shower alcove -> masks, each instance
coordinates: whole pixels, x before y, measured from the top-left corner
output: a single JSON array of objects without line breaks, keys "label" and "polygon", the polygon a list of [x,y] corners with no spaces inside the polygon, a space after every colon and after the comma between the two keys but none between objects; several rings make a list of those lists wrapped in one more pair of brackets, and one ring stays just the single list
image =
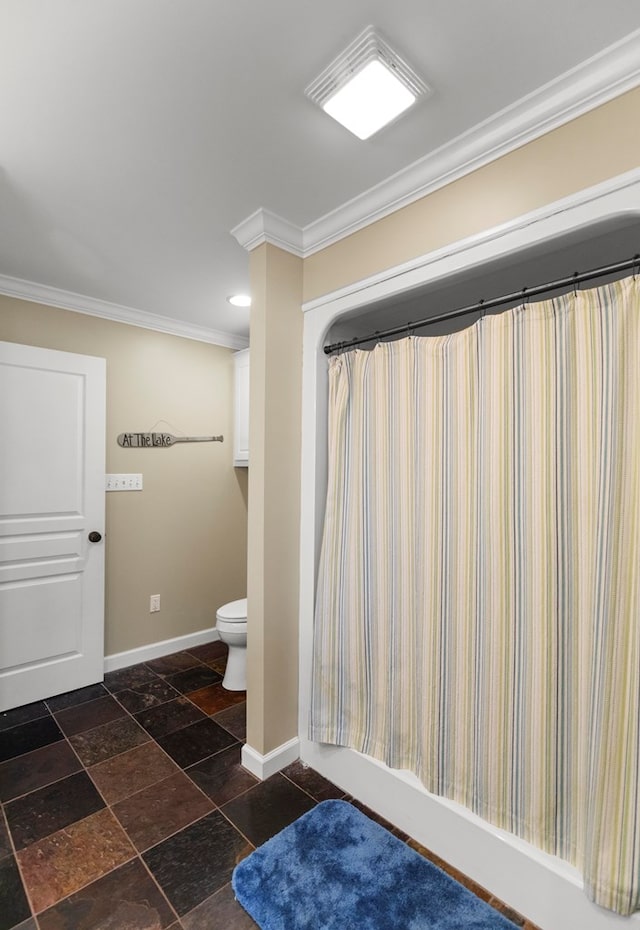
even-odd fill
[{"label": "shower alcove", "polygon": [[[449,311],[595,268],[629,259],[640,252],[640,173],[639,169],[532,213],[305,304],[303,392],[300,636],[300,758],[546,930],[619,930],[623,927],[640,929],[640,911],[627,919],[597,907],[586,898],[579,873],[572,866],[491,825],[455,803],[429,794],[412,773],[394,770],[353,750],[310,742],[306,737],[310,702],[311,650],[316,576],[322,530],[326,476],[327,363],[324,346]],[[447,333],[472,325],[478,314],[420,329],[421,336]],[[603,279],[583,287],[597,286]]]}]

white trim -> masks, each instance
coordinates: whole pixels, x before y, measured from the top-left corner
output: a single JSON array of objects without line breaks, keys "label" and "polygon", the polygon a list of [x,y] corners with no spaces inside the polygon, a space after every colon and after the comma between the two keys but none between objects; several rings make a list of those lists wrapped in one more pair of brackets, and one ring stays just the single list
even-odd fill
[{"label": "white trim", "polygon": [[299,758],[300,752],[300,740],[296,737],[275,748],[264,756],[247,744],[242,745],[241,760],[243,766],[255,776],[261,780],[265,780]]},{"label": "white trim", "polygon": [[[429,280],[448,277],[460,270],[483,264],[500,250],[500,240],[513,240],[509,250],[514,252],[534,244],[532,236],[538,241],[544,241],[576,227],[576,210],[584,207],[585,219],[583,225],[590,225],[594,203],[603,199],[609,201],[614,194],[619,205],[618,214],[638,212],[624,197],[624,193],[640,183],[640,167],[535,210],[502,224],[461,240],[308,301],[301,306],[304,313],[329,306],[338,315],[372,301],[401,292],[405,294]],[[436,275],[429,272],[432,267],[439,270]],[[516,243],[516,238],[520,240],[520,247]]]},{"label": "white trim", "polygon": [[301,740],[301,760],[422,844],[462,873],[470,877],[544,930],[560,930],[568,927],[583,930],[636,930],[640,927],[640,912],[626,918],[601,909],[589,901],[583,890],[583,881],[577,869],[565,861],[546,853],[505,831],[488,824],[479,817],[455,802],[430,795],[411,772],[392,770],[381,762],[348,749],[343,749],[337,754],[334,748]]},{"label": "white trim", "polygon": [[235,349],[248,347],[249,341],[246,337],[232,335],[194,324],[132,308],[111,303],[107,301],[0,274],[0,294],[109,320],[198,341]]},{"label": "white trim", "polygon": [[[242,246],[250,250],[262,242],[269,241],[301,257],[306,258],[396,211],[629,91],[640,85],[640,30],[636,30],[615,44],[556,78],[378,184],[301,228],[277,217],[282,226],[274,227],[272,236],[268,225],[260,215],[268,212],[259,210],[232,231]],[[235,235],[244,230],[243,236]]]},{"label": "white trim", "polygon": [[122,652],[105,656],[104,661],[104,671],[109,672],[189,649],[219,640],[218,630],[212,627],[197,632],[157,642]]},{"label": "white trim", "polygon": [[310,694],[314,599],[326,480],[327,365],[321,350],[329,327],[344,313],[388,297],[401,299],[413,289],[450,278],[458,272],[517,255],[521,261],[527,250],[562,236],[589,238],[588,230],[640,217],[640,169],[623,175],[472,238],[457,243],[305,305],[303,359],[300,582],[299,717],[302,759],[330,780],[350,792],[546,930],[564,930],[568,926],[580,926],[581,930],[621,930],[625,927],[640,929],[640,913],[624,918],[596,907],[587,900],[579,875],[567,865],[496,829],[448,801],[432,796],[408,773],[394,771],[367,757],[344,748],[309,743],[306,739]]},{"label": "white trim", "polygon": [[285,219],[265,209],[258,209],[248,217],[231,230],[231,234],[246,251],[251,251],[267,241],[299,257],[303,257],[303,246],[302,229]]},{"label": "white trim", "polygon": [[405,206],[503,156],[628,91],[640,85],[640,29],[602,52],[521,99],[372,188],[303,228],[304,257],[311,255]]}]

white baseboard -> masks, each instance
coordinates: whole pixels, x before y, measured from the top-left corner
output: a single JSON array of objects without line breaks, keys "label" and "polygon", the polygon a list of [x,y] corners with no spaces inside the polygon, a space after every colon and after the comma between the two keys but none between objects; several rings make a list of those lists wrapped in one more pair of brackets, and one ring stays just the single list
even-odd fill
[{"label": "white baseboard", "polygon": [[300,743],[299,738],[295,737],[265,755],[259,753],[246,743],[242,748],[241,761],[243,766],[261,781],[266,779],[299,758]]},{"label": "white baseboard", "polygon": [[109,672],[192,648],[201,645],[218,640],[219,636],[218,631],[212,627],[197,632],[153,643],[126,651],[106,656],[104,660],[104,671]]}]

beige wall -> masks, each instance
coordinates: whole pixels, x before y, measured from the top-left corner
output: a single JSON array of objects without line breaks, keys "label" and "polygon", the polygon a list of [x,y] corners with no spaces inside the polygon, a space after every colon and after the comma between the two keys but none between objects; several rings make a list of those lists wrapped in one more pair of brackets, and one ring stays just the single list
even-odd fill
[{"label": "beige wall", "polygon": [[304,263],[304,301],[309,300],[503,223],[627,171],[640,166],[640,87],[448,185],[306,259]]},{"label": "beige wall", "polygon": [[[247,469],[233,469],[232,456],[233,363],[231,350],[81,314],[0,296],[0,339],[107,358],[107,472],[143,473],[143,492],[113,492],[106,495],[106,610],[105,651],[108,655],[214,626],[216,607],[246,594]],[[151,431],[155,425],[161,430],[184,435],[224,435],[224,443],[182,444],[166,449],[122,450],[115,441],[120,431]],[[149,614],[149,595],[161,594],[161,612]]]},{"label": "beige wall", "polygon": [[302,351],[302,261],[271,245],[262,245],[251,254],[250,431],[248,589],[248,637],[247,742],[255,750],[263,755],[297,735],[299,585],[298,581],[300,500],[300,438]]}]

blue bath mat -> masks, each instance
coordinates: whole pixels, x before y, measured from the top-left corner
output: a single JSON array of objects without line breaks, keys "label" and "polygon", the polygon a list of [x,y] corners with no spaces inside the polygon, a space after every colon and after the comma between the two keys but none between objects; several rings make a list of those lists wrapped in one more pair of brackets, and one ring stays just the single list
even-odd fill
[{"label": "blue bath mat", "polygon": [[252,853],[235,868],[232,883],[237,899],[262,930],[468,930],[514,930],[515,925],[438,868],[347,802],[330,800],[316,806]]}]

